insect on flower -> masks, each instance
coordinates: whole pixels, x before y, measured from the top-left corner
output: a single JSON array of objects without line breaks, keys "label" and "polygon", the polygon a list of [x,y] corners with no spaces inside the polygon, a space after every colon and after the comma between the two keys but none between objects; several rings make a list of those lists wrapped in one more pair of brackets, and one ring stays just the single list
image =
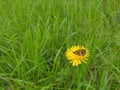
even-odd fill
[{"label": "insect on flower", "polygon": [[66,53],[65,53],[68,60],[70,60],[70,62],[71,62],[73,66],[79,66],[77,65],[82,63],[80,62],[88,63],[86,61],[89,56],[89,50],[84,47],[85,46],[81,46],[77,45],[79,46],[72,46],[71,48],[67,49]]}]

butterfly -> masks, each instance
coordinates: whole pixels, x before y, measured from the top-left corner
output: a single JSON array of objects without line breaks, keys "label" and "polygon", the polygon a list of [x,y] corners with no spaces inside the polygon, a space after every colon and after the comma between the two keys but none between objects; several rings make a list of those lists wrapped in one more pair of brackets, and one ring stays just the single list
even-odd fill
[{"label": "butterfly", "polygon": [[84,56],[86,54],[86,50],[84,49],[79,49],[74,52],[73,53],[80,56]]}]

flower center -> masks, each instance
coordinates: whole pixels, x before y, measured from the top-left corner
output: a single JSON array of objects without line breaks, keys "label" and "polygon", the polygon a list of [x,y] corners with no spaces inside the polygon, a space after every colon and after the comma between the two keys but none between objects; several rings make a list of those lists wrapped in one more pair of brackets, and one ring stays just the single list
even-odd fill
[{"label": "flower center", "polygon": [[73,53],[80,56],[84,56],[86,54],[86,50],[84,49],[79,49],[74,52]]}]

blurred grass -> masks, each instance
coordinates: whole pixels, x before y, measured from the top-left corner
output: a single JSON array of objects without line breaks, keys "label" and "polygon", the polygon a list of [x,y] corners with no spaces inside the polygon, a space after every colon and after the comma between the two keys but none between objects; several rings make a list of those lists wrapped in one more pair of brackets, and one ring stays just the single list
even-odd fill
[{"label": "blurred grass", "polygon": [[[120,43],[119,45],[120,39],[120,4],[120,0],[0,0],[0,90],[61,90],[119,90],[120,86],[120,62],[119,64],[120,56]],[[83,63],[77,67],[72,67],[70,63],[66,59],[64,54],[66,49],[73,45],[83,45],[87,47],[90,51],[90,56],[87,64]]]}]

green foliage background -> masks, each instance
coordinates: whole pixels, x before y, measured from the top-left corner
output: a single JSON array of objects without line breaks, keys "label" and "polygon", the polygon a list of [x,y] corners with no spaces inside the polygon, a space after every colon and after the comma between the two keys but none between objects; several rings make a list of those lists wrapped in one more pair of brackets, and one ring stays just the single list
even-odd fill
[{"label": "green foliage background", "polygon": [[[119,90],[120,88],[120,27],[120,0],[0,0],[0,90]],[[77,67],[72,67],[69,61],[66,60],[65,53],[66,49],[71,47],[73,45],[83,45],[90,50],[90,56],[88,60],[88,64],[83,63]]]}]

